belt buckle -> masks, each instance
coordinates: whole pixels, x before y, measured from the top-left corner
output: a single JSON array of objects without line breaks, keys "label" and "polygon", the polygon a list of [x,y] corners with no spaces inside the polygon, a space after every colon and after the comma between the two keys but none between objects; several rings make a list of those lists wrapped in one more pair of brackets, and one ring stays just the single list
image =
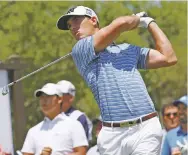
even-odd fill
[{"label": "belt buckle", "polygon": [[137,124],[136,120],[128,122],[124,122],[120,123],[120,127],[128,127],[133,126]]}]

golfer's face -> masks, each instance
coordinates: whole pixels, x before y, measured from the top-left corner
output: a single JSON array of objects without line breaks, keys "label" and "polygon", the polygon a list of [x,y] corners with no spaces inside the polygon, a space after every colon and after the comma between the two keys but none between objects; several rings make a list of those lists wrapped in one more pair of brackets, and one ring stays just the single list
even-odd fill
[{"label": "golfer's face", "polygon": [[45,114],[53,112],[53,110],[57,107],[55,106],[60,106],[56,103],[58,102],[58,97],[55,95],[49,95],[51,96],[44,94],[43,93],[40,97],[40,106],[43,113]]},{"label": "golfer's face", "polygon": [[74,16],[70,18],[67,23],[69,29],[73,36],[76,40],[79,40],[88,36],[92,34],[92,28],[93,26],[89,18],[84,16]]}]

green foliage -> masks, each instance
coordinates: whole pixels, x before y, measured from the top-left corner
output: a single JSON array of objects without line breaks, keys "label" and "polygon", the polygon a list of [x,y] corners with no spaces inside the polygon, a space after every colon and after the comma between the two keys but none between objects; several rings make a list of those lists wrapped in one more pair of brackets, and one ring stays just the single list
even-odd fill
[{"label": "green foliage", "polygon": [[[145,71],[140,71],[143,77],[149,92],[156,106],[157,110],[160,110],[161,104],[171,101],[186,93],[187,85],[186,81],[187,63],[187,22],[186,24],[187,18],[186,14],[187,10],[187,2],[179,1],[165,1],[156,3],[152,1],[124,1],[105,1],[99,2],[95,1],[91,2],[87,1],[77,1],[73,2],[63,1],[22,1],[7,1],[5,2],[1,1],[0,4],[0,36],[1,40],[0,45],[0,56],[1,60],[5,60],[13,54],[16,54],[27,60],[27,66],[23,73],[25,75],[37,69],[70,52],[75,42],[69,32],[61,31],[56,28],[56,22],[59,17],[67,11],[67,9],[74,5],[84,5],[93,8],[99,16],[100,23],[100,27],[110,24],[112,20],[119,16],[129,15],[145,10],[149,15],[153,17],[161,28],[169,38],[172,43],[178,58],[178,64],[172,67],[155,70]],[[77,71],[71,57],[50,67],[23,81],[25,101],[25,106],[27,113],[27,122],[26,131],[32,126],[36,124],[44,118],[40,111],[37,99],[33,97],[33,92],[48,82],[57,82],[62,79],[71,80],[77,89],[77,93],[76,97],[75,106],[85,112],[90,118],[96,118],[99,114],[99,110],[91,92],[84,82],[82,78]],[[118,43],[126,42],[140,46],[142,46],[154,48],[154,44],[150,34],[144,29],[137,29],[132,31],[123,33],[116,41]]]}]

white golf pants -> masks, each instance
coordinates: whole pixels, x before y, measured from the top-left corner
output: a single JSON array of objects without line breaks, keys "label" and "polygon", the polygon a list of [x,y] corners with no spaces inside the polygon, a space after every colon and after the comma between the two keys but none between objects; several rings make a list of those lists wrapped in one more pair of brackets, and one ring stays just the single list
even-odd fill
[{"label": "white golf pants", "polygon": [[159,155],[160,153],[162,137],[162,129],[158,117],[155,117],[150,119],[139,124],[135,125],[131,127],[107,127],[103,126],[98,136],[97,143],[99,150],[100,154],[103,155]]}]

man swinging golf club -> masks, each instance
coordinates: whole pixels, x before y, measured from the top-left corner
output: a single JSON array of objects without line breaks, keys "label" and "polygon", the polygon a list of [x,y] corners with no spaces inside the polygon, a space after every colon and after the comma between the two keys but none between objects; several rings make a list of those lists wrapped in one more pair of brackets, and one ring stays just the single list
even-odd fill
[{"label": "man swinging golf club", "polygon": [[[70,8],[67,13],[59,18],[57,23],[57,27],[62,30],[69,30],[77,42],[72,50],[72,56],[78,70],[92,91],[99,106],[103,122],[103,126],[98,137],[98,147],[101,155],[158,155],[160,152],[160,148],[162,137],[162,132],[160,123],[153,103],[148,93],[138,69],[149,69],[172,66],[177,63],[177,59],[171,44],[167,37],[151,17],[148,17],[146,13],[142,12],[135,15],[125,16],[118,17],[105,27],[100,29],[99,26],[99,20],[95,12],[90,8],[82,6]],[[156,49],[143,48],[141,47],[125,43],[118,45],[114,43],[114,40],[119,37],[121,33],[132,30],[138,27],[145,27],[151,34],[155,43]]]}]

